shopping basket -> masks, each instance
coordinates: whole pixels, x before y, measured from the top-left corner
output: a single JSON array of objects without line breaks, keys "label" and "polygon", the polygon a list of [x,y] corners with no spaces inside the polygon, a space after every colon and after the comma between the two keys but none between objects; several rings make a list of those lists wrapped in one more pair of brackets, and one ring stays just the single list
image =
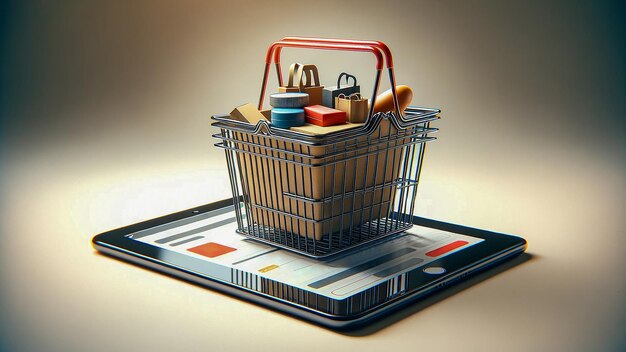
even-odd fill
[{"label": "shopping basket", "polygon": [[[401,113],[396,95],[392,56],[387,46],[381,42],[297,37],[285,37],[268,48],[258,108],[262,110],[271,63],[275,63],[279,85],[283,83],[280,62],[280,51],[284,47],[372,52],[376,57],[376,74],[368,117],[365,123],[322,135],[310,134],[294,129],[276,128],[266,121],[260,121],[256,125],[232,119],[227,115],[215,115],[213,126],[220,127],[220,133],[213,136],[219,140],[216,146],[225,150],[239,233],[254,239],[316,258],[328,256],[406,230],[412,226],[412,215],[416,200],[416,194],[426,142],[436,139],[429,134],[438,130],[430,127],[430,122],[438,118],[439,109],[410,107]],[[387,68],[392,89],[395,111],[383,113],[372,113],[384,64]]]}]

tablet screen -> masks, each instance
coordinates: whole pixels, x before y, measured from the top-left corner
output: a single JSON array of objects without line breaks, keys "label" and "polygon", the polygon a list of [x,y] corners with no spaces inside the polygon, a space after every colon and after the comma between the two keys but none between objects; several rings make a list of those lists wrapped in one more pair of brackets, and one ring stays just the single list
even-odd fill
[{"label": "tablet screen", "polygon": [[133,233],[126,237],[160,248],[165,256],[171,251],[202,261],[203,275],[254,291],[290,301],[330,313],[346,313],[352,314],[404,293],[411,288],[408,273],[418,268],[427,267],[430,262],[470,247],[485,240],[478,238],[419,226],[415,226],[401,235],[360,250],[351,251],[345,255],[324,260],[313,259],[236,235],[237,224],[233,208],[228,207]]}]

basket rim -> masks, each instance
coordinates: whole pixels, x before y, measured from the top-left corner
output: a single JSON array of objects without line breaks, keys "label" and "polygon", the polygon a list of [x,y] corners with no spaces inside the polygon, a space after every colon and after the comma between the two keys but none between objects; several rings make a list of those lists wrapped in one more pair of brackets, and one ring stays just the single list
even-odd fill
[{"label": "basket rim", "polygon": [[305,144],[316,145],[322,145],[331,144],[350,139],[369,135],[375,132],[382,121],[386,119],[398,130],[405,130],[421,124],[426,124],[439,118],[440,109],[434,108],[408,106],[403,116],[398,116],[392,111],[383,113],[381,112],[375,114],[361,126],[346,130],[329,133],[325,135],[311,135],[287,129],[275,127],[268,121],[259,121],[256,125],[232,119],[229,114],[212,115],[211,119],[215,121],[210,125],[223,129],[239,132],[243,132],[261,136],[275,137]]}]

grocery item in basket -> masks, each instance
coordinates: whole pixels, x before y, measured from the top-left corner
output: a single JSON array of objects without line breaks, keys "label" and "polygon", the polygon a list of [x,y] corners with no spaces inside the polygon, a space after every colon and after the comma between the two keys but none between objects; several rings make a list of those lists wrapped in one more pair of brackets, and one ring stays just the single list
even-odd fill
[{"label": "grocery item in basket", "polygon": [[[299,81],[297,80],[297,76],[303,74],[298,72],[300,71],[303,65],[299,63],[294,63],[290,65],[288,78],[287,85],[279,87],[278,90],[280,92],[300,92]],[[311,77],[310,76],[310,71],[305,73],[307,81],[309,81]]]},{"label": "grocery item in basket", "polygon": [[309,96],[307,93],[297,92],[287,92],[285,93],[275,93],[270,95],[270,106],[277,108],[301,108],[305,106],[309,105]]},{"label": "grocery item in basket", "polygon": [[267,121],[267,118],[252,104],[248,103],[237,107],[230,113],[231,118],[239,121],[251,123],[256,125],[260,121],[264,120]]},{"label": "grocery item in basket", "polygon": [[[360,93],[360,86],[357,85],[357,81],[356,77],[347,73],[343,72],[339,75],[336,86],[326,87],[323,90],[323,105],[328,107],[335,108],[335,98],[341,94],[348,96],[354,93]],[[346,85],[341,86],[341,79],[346,76]],[[353,83],[351,86],[349,83],[350,78],[352,78]]]},{"label": "grocery item in basket", "polygon": [[340,110],[345,112],[348,121],[354,123],[362,123],[366,121],[368,114],[369,104],[367,99],[362,98],[359,93],[355,93],[348,96],[341,94],[335,98],[336,105],[336,109]]},{"label": "grocery item in basket", "polygon": [[335,125],[341,124],[345,124],[346,120],[346,113],[343,111],[335,109],[320,105],[315,105],[311,106],[304,107],[306,118],[306,122],[325,127]]},{"label": "grocery item in basket", "polygon": [[305,122],[305,114],[304,109],[298,108],[275,108],[271,110],[271,122],[273,126],[283,128],[288,128],[298,126],[302,126]]},{"label": "grocery item in basket", "polygon": [[271,120],[271,109],[265,109],[260,111],[263,116],[269,121]]},{"label": "grocery item in basket", "polygon": [[[319,82],[319,76],[317,68],[315,65],[309,65],[293,64],[290,68],[290,72],[287,86],[278,87],[279,92],[295,92],[297,91],[309,94],[309,105],[322,105],[322,99],[323,87]],[[303,78],[307,79],[305,84]]]},{"label": "grocery item in basket", "polygon": [[302,126],[295,127],[291,128],[291,130],[310,136],[323,137],[331,133],[339,132],[363,127],[364,123],[351,123],[347,122],[339,125],[328,126],[324,127],[308,123]]},{"label": "grocery item in basket", "polygon": [[[390,89],[377,96],[374,106],[374,113],[378,112],[382,112],[395,111],[393,100],[393,95],[391,89]],[[413,95],[411,88],[405,85],[397,85],[396,90],[400,111],[403,112],[409,105],[412,99]]]}]

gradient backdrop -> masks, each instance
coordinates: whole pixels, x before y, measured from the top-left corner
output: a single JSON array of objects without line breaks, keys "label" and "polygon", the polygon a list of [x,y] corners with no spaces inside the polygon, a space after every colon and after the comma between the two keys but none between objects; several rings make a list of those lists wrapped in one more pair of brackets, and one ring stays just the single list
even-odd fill
[{"label": "gradient backdrop", "polygon": [[[0,350],[47,351],[145,349],[269,350],[279,345],[292,349],[414,350],[418,347],[472,350],[540,350],[558,351],[618,350],[626,345],[625,203],[626,149],[626,6],[618,1],[245,1],[214,1],[3,2],[0,8],[0,208]],[[414,88],[414,105],[442,108],[439,139],[428,147],[417,214],[523,236],[528,239],[531,258],[522,264],[369,335],[358,338],[336,334],[236,300],[95,255],[88,242],[98,232],[229,196],[223,153],[212,146],[208,116],[257,99],[266,47],[286,35],[376,39],[386,42],[393,51],[398,81]],[[283,60],[317,63],[324,83],[331,86],[340,71],[355,72],[365,92],[372,90],[373,58],[363,54],[285,50]]]}]

